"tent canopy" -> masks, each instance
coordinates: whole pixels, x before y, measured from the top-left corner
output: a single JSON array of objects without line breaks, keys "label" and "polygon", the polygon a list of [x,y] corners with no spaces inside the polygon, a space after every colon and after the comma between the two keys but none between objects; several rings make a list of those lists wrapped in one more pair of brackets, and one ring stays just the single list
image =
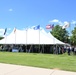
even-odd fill
[{"label": "tent canopy", "polygon": [[54,37],[52,36],[53,35],[44,31],[46,30],[42,29],[37,30],[31,29],[30,28],[26,30],[20,30],[16,29],[15,33],[14,30],[12,31],[10,35],[6,36],[4,39],[0,40],[0,44],[66,44],[60,41]]}]

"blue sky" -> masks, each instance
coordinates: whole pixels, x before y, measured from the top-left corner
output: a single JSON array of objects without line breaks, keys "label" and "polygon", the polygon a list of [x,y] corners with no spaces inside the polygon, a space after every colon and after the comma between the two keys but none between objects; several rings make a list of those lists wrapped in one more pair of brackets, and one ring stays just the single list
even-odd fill
[{"label": "blue sky", "polygon": [[46,25],[49,24],[55,24],[64,25],[64,22],[70,22],[71,28],[67,28],[68,31],[70,32],[75,27],[76,19],[76,0],[0,0],[0,35],[3,35],[4,29],[7,28],[7,34],[11,34],[10,33],[13,29],[15,27],[18,29],[25,29],[27,26],[28,28],[34,26],[41,24],[39,25],[47,31],[51,31],[50,30],[46,30]]}]

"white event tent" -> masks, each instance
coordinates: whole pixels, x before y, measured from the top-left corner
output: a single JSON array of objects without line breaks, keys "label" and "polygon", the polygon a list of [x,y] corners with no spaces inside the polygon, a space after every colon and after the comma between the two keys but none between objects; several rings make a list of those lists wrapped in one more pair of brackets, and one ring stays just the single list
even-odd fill
[{"label": "white event tent", "polygon": [[60,41],[54,37],[53,38],[52,34],[48,34],[47,31],[46,33],[44,29],[39,29],[37,30],[31,29],[30,28],[26,30],[20,30],[16,29],[15,33],[14,30],[12,31],[10,35],[6,36],[4,39],[0,40],[0,44],[28,44],[26,45],[31,44],[66,44]]},{"label": "white event tent", "polygon": [[44,28],[42,31],[45,35],[49,37],[53,40],[53,44],[66,44],[56,38],[49,32],[50,33],[45,32]]}]

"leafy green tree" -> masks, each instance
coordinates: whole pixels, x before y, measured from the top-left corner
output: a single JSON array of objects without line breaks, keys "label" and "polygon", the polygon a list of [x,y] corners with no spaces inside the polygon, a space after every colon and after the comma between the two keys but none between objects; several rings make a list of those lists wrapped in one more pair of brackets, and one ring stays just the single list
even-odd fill
[{"label": "leafy green tree", "polygon": [[68,42],[68,38],[69,34],[67,30],[66,32],[66,29],[62,29],[62,27],[58,25],[57,25],[51,30],[53,31],[50,31],[52,35],[61,41],[66,42]]},{"label": "leafy green tree", "polygon": [[72,45],[76,45],[76,26],[73,31],[72,29],[72,35],[70,39],[71,39],[71,43]]},{"label": "leafy green tree", "polygon": [[0,35],[0,40],[4,38],[5,37],[1,37]]}]

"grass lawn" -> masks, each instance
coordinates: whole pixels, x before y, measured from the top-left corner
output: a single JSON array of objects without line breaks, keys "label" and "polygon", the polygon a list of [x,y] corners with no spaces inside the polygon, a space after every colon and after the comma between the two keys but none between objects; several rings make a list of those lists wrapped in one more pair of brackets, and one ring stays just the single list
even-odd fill
[{"label": "grass lawn", "polygon": [[5,63],[14,64],[21,65],[30,66],[39,67],[52,69],[56,68],[61,70],[74,71],[76,72],[76,56],[73,55],[69,56],[67,54],[57,55],[51,54],[47,54],[33,53],[20,53],[6,52],[0,52],[0,63]]}]

